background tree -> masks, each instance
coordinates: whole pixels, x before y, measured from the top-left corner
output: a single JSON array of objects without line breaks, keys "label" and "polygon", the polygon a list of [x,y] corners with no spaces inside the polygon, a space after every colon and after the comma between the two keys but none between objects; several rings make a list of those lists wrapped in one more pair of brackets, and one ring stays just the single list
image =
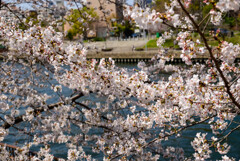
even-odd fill
[{"label": "background tree", "polygon": [[131,36],[134,32],[134,27],[135,29],[133,22],[132,24],[129,20],[125,20],[121,23],[114,22],[112,25],[114,27],[114,31],[113,31],[117,37],[121,36],[121,34],[123,34],[122,36],[125,38],[127,38]]},{"label": "background tree", "polygon": [[152,8],[161,13],[164,13],[166,10],[165,5],[170,4],[170,0],[158,0],[154,1],[154,4]]},{"label": "background tree", "polygon": [[[93,8],[91,8],[83,7],[79,9],[75,9],[71,11],[70,15],[68,15],[66,19],[68,24],[70,24],[71,28],[68,32],[68,35],[76,36],[77,35],[84,35],[84,37],[87,37],[87,32],[92,23],[97,20],[98,17],[96,12],[95,12]],[[86,16],[87,14],[87,18]]]},{"label": "background tree", "polygon": [[237,27],[238,25],[239,27],[239,21],[240,23],[238,16],[238,12],[230,11],[228,12],[227,12],[223,18],[224,19],[223,24],[227,25],[227,28],[232,30],[235,29],[236,31]]},{"label": "background tree", "polygon": [[38,13],[35,11],[36,12],[32,11],[30,12],[29,13],[29,14],[26,18],[25,22],[19,23],[19,28],[23,30],[25,30],[30,27],[30,26],[26,26],[25,23],[28,24],[31,22],[31,27],[33,25],[38,25],[38,24],[42,27],[46,27],[48,26],[48,22],[44,20],[39,20],[38,17]]}]

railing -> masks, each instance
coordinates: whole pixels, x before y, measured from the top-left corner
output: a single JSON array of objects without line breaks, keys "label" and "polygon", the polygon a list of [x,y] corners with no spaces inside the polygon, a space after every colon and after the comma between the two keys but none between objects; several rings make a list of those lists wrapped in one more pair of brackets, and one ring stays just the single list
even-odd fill
[{"label": "railing", "polygon": [[[19,150],[19,147],[12,145],[11,145],[4,143],[0,143],[0,146],[5,146],[7,151],[10,153],[10,158],[11,156],[14,160],[15,155],[16,156],[15,152],[18,148]],[[32,151],[29,151],[28,154],[29,159],[34,156],[37,156],[37,153]],[[57,161],[61,158],[54,157],[53,160],[56,161]]]},{"label": "railing", "polygon": [[156,38],[156,35],[148,35],[150,36],[147,36],[143,37],[145,36],[139,37],[140,36],[134,37],[129,37],[125,38],[117,37],[110,37],[106,40],[111,41],[131,41],[146,40],[147,41],[148,40]]}]

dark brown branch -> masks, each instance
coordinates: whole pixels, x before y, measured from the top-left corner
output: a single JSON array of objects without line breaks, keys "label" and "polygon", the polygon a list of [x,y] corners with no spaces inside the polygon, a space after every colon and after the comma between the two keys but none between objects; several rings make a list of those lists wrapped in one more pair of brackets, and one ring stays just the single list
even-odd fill
[{"label": "dark brown branch", "polygon": [[[13,151],[19,149],[21,149],[21,147],[19,147],[12,145],[4,143],[1,143],[0,141],[0,146],[12,149],[14,150],[12,151],[11,150],[9,151],[11,154],[15,152]],[[32,155],[37,156],[37,152],[31,151],[28,149],[29,151],[28,150],[29,156],[29,158],[31,154]],[[55,161],[59,161],[57,160],[61,159],[54,156],[53,158]],[[13,158],[9,160],[14,160],[14,158]],[[30,161],[30,158],[29,159]]]},{"label": "dark brown branch", "polygon": [[[79,102],[74,101],[75,104],[79,105],[92,112],[94,111],[91,109],[91,108],[84,104]],[[108,118],[102,115],[99,116],[106,120],[110,120]]]},{"label": "dark brown branch", "polygon": [[120,134],[120,133],[115,131],[112,129],[108,127],[107,126],[94,124],[88,121],[84,121],[72,118],[68,117],[67,119],[71,121],[73,121],[71,122],[77,126],[79,126],[73,122],[77,122],[91,126],[100,128],[113,132],[118,134],[119,136]]},{"label": "dark brown branch", "polygon": [[238,109],[240,109],[240,105],[236,100],[231,92],[231,87],[230,89],[229,83],[224,75],[216,58],[214,57],[211,47],[209,46],[205,36],[198,26],[195,21],[189,13],[185,8],[182,3],[181,0],[177,0],[185,14],[187,15],[197,30],[197,31],[200,35],[203,40],[206,47],[209,52],[210,58],[213,60],[217,70],[219,72],[220,76],[222,79],[226,88],[226,92],[227,92],[230,98],[234,105],[238,107]]},{"label": "dark brown branch", "polygon": [[164,24],[169,27],[173,29],[178,29],[186,31],[197,31],[195,30],[191,30],[186,28],[174,27],[174,26],[167,23],[168,22],[163,21],[163,25]]},{"label": "dark brown branch", "polygon": [[77,0],[74,0],[75,6],[76,4],[77,9],[81,15],[83,15],[76,1]]},{"label": "dark brown branch", "polygon": [[[190,127],[203,123],[208,120],[217,116],[218,115],[213,115],[211,116],[210,116],[207,118],[201,121],[196,122],[186,126],[182,127],[175,131],[165,135],[166,136],[156,138],[142,146],[142,148],[146,148],[153,143],[161,139],[167,138],[174,135],[179,133],[184,130]],[[113,160],[123,155],[124,154],[119,154],[117,155],[112,157],[110,160]]]},{"label": "dark brown branch", "polygon": [[240,128],[240,125],[238,125],[238,126],[234,128],[224,136],[220,139],[217,141],[215,141],[217,142],[210,146],[211,147],[212,147],[217,144],[220,143],[228,138],[229,134],[230,135],[235,131]]},{"label": "dark brown branch", "polygon": [[151,141],[147,143],[143,146],[142,147],[142,148],[146,147],[151,144],[160,139],[166,138],[174,135],[175,134],[176,134],[190,127],[203,123],[208,120],[212,118],[218,116],[216,115],[212,115],[214,116],[209,116],[209,117],[201,121],[196,122],[189,125],[183,127],[179,129],[178,130],[164,136],[160,138],[156,138]]},{"label": "dark brown branch", "polygon": [[[26,115],[22,115],[17,117],[16,117],[13,123],[14,124],[10,124],[6,122],[2,125],[2,128],[7,129],[9,128],[13,125],[15,125],[24,121],[23,118]],[[40,113],[44,112],[44,108],[42,107],[36,109],[35,108],[33,112],[34,116],[38,116]],[[64,104],[61,102],[60,102],[46,106],[48,107],[48,110],[50,110],[58,106]],[[69,99],[73,102],[79,98],[85,96],[81,93],[79,94],[74,96]]]},{"label": "dark brown branch", "polygon": [[27,26],[17,14],[6,4],[2,5],[5,6],[10,12],[14,14],[14,16],[16,16],[19,21],[26,27],[27,27]]}]

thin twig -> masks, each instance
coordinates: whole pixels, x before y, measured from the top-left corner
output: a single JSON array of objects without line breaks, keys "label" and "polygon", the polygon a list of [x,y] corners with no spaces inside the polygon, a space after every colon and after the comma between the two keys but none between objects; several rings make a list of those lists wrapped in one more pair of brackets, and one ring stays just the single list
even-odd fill
[{"label": "thin twig", "polygon": [[205,32],[206,28],[209,23],[211,18],[208,18],[208,20],[206,24],[203,29],[203,34]]},{"label": "thin twig", "polygon": [[209,147],[212,147],[217,144],[220,143],[228,138],[229,134],[230,135],[235,131],[240,128],[240,125],[239,125],[233,129],[227,134],[220,139],[218,139],[220,140],[216,142],[212,145]]},{"label": "thin twig", "polygon": [[210,14],[209,12],[202,20],[198,25],[198,26],[202,26],[201,25],[206,19]]}]

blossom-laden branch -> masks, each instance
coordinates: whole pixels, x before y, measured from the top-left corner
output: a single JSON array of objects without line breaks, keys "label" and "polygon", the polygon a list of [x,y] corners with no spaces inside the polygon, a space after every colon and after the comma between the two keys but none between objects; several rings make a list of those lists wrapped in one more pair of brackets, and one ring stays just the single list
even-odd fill
[{"label": "blossom-laden branch", "polygon": [[212,50],[208,44],[206,38],[202,32],[199,27],[191,16],[188,12],[184,7],[181,1],[179,0],[177,0],[180,5],[182,9],[192,22],[200,35],[203,40],[206,47],[209,53],[212,60],[214,61],[216,68],[220,75],[225,85],[226,89],[227,92],[229,96],[232,101],[237,107],[239,109],[240,109],[240,105],[236,100],[233,95],[231,91],[231,89],[229,85],[229,83],[224,75],[222,70],[220,68],[219,62],[217,61],[212,52]]},{"label": "blossom-laden branch", "polygon": [[[47,105],[47,108],[41,107],[37,108],[32,111],[32,115],[34,115],[34,117],[38,116],[40,114],[45,111],[50,110],[51,110],[56,107],[63,104],[63,102],[57,102],[59,103],[55,103],[53,104]],[[18,124],[24,121],[24,119],[25,115],[22,115],[17,117],[13,120],[15,121],[10,124],[7,122],[4,123],[1,127],[5,129],[7,129],[14,125]],[[80,94],[74,96],[68,99],[70,100],[67,101],[73,102],[77,99],[78,99],[84,96],[81,92]]]}]

